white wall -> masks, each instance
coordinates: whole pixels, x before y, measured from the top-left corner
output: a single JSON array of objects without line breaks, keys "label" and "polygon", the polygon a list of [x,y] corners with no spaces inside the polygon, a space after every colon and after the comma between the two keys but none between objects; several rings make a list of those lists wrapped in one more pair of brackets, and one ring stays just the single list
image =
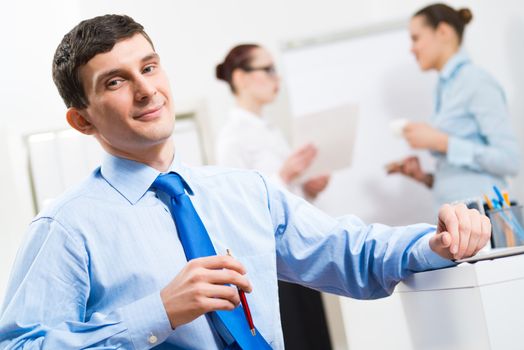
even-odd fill
[{"label": "white wall", "polygon": [[76,2],[64,0],[54,2],[53,7],[48,3],[36,1],[12,1],[7,4],[3,3],[0,8],[0,40],[2,47],[0,58],[0,66],[4,68],[0,80],[0,199],[0,300],[3,298],[11,264],[22,236],[33,214],[32,204],[24,154],[21,150],[23,145],[21,136],[33,131],[65,127],[63,104],[52,82],[50,69],[54,50],[64,34],[72,26],[78,22],[79,17]]},{"label": "white wall", "polygon": [[[42,2],[36,1],[11,1],[0,6],[0,33],[3,46],[0,61],[2,69],[0,90],[0,189],[2,196],[0,203],[0,299],[3,295],[12,260],[21,237],[32,215],[32,210],[19,135],[34,131],[64,126],[64,107],[52,83],[50,71],[52,54],[62,36],[81,19],[105,13],[127,13],[143,24],[155,43],[170,77],[176,101],[199,98],[207,98],[212,130],[217,130],[223,122],[231,101],[227,87],[214,79],[214,68],[232,45],[241,42],[259,42],[273,51],[278,58],[279,45],[284,41],[352,28],[410,16],[414,11],[428,2],[412,0],[363,0],[359,1],[335,0],[312,1],[296,0],[267,0],[263,2],[233,0],[171,1],[80,1],[54,0]],[[519,0],[507,0],[502,4],[494,0],[450,1],[453,6],[467,5],[471,7],[475,17],[467,33],[467,46],[476,62],[490,71],[506,88],[515,128],[524,141],[524,67],[524,47],[521,42],[524,32],[524,7]],[[524,202],[524,173],[515,184],[520,198]],[[360,337],[370,337],[364,333]]]}]

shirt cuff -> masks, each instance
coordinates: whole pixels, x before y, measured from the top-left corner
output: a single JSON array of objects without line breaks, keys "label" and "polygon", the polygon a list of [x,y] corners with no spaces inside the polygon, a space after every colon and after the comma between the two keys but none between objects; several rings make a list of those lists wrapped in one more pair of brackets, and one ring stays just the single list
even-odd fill
[{"label": "shirt cuff", "polygon": [[123,308],[122,315],[124,321],[127,327],[134,346],[135,350],[150,349],[160,344],[165,341],[167,337],[171,335],[173,331],[161,298],[159,291],[141,299]]},{"label": "shirt cuff", "polygon": [[442,257],[436,253],[430,248],[429,241],[431,237],[436,233],[434,231],[425,235],[418,240],[414,248],[414,253],[419,263],[418,265],[419,271],[422,271],[447,267],[456,265],[456,263],[451,260]]},{"label": "shirt cuff", "polygon": [[449,163],[454,165],[461,166],[466,166],[472,168],[476,168],[476,164],[475,159],[476,155],[476,151],[480,145],[475,144],[471,142],[454,136],[450,136],[448,140],[448,148],[446,157]]}]

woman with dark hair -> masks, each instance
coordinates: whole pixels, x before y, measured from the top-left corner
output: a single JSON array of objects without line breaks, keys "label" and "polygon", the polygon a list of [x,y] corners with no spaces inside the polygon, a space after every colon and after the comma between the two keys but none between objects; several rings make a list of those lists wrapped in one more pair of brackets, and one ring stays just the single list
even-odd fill
[{"label": "woman with dark hair", "polygon": [[313,161],[317,152],[316,148],[311,144],[305,145],[292,152],[287,142],[279,130],[273,128],[262,115],[262,108],[275,100],[279,89],[279,78],[276,72],[272,57],[264,48],[254,44],[245,44],[237,46],[230,51],[223,62],[216,67],[216,77],[228,83],[236,101],[236,105],[231,112],[229,118],[220,135],[217,147],[217,159],[219,164],[231,167],[255,169],[269,176],[273,180],[282,184],[296,194],[302,195],[309,199],[314,199],[327,186],[329,179],[328,175],[319,176],[303,182],[296,182]]},{"label": "woman with dark hair", "polygon": [[433,189],[436,205],[479,196],[490,191],[493,185],[506,187],[505,177],[517,175],[519,168],[519,151],[517,142],[511,128],[504,92],[500,86],[488,73],[474,65],[461,47],[465,27],[472,19],[472,12],[468,9],[456,10],[444,4],[434,4],[420,10],[411,18],[410,27],[412,50],[422,70],[438,70],[439,78],[435,96],[435,108],[429,123],[408,122],[403,130],[403,135],[413,149],[428,149],[436,159],[436,169],[434,173],[427,173],[422,170],[417,157],[411,157],[389,165],[389,173],[401,173],[414,179]]},{"label": "woman with dark hair", "polygon": [[[263,107],[275,100],[279,89],[279,80],[272,57],[266,49],[254,44],[246,44],[234,47],[227,55],[223,62],[216,67],[216,77],[220,80],[226,81],[235,97],[236,105],[231,111],[228,121],[222,129],[217,146],[217,158],[218,164],[230,167],[256,169],[292,191],[309,199],[313,199],[328,185],[329,175],[322,175],[300,182],[301,176],[315,158],[317,152],[315,147],[310,144],[302,146],[293,152],[280,131],[272,127],[262,114]],[[279,293],[281,317],[286,349],[331,349],[330,341],[320,293],[298,285],[279,281]]]}]

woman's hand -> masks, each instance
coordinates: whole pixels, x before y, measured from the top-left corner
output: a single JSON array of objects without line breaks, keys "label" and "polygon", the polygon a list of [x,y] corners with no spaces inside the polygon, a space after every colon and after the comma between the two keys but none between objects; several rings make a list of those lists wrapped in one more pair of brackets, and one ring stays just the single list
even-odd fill
[{"label": "woman's hand", "polygon": [[418,157],[412,156],[397,162],[393,162],[386,165],[386,169],[388,174],[400,173],[426,185],[430,189],[433,185],[433,174],[425,173],[422,169]]},{"label": "woman's hand", "polygon": [[403,129],[403,135],[411,147],[417,149],[427,149],[443,153],[447,153],[448,143],[448,135],[445,133],[433,127],[426,123],[420,122],[409,122]]},{"label": "woman's hand", "polygon": [[299,148],[286,159],[279,173],[280,176],[284,183],[288,184],[302,174],[311,164],[317,154],[317,148],[312,144],[307,144]]},{"label": "woman's hand", "polygon": [[316,198],[318,194],[324,190],[327,186],[329,182],[330,178],[330,175],[321,175],[312,178],[305,182],[302,187],[304,192],[307,196],[307,197],[312,199]]}]

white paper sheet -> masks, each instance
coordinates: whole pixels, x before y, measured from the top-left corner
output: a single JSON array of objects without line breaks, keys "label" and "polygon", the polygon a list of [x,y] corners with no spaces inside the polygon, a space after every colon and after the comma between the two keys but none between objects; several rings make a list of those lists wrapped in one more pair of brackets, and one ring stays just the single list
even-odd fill
[{"label": "white paper sheet", "polygon": [[331,173],[334,171],[349,167],[351,164],[358,122],[358,107],[353,104],[345,104],[340,106],[296,117],[293,121],[293,134],[292,136],[294,149],[308,143],[314,144],[318,151],[317,155],[311,166],[307,169],[301,177],[301,179],[306,179],[316,175]]}]

